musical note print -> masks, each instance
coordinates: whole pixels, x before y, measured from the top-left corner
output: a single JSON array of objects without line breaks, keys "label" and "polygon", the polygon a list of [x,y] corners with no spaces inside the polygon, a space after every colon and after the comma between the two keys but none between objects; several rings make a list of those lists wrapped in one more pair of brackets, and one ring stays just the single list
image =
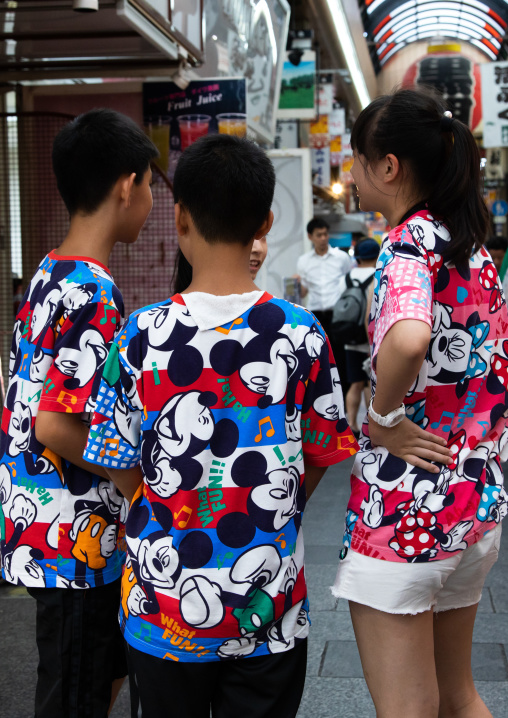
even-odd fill
[{"label": "musical note print", "polygon": [[189,522],[190,518],[192,514],[192,509],[184,505],[179,511],[174,513],[175,522],[182,513],[187,514],[187,518],[183,520],[178,521],[178,527],[182,529],[186,527]]},{"label": "musical note print", "polygon": [[20,373],[25,370],[24,369],[25,360],[27,359],[28,355],[28,353],[24,353],[22,358],[21,365],[19,371]]},{"label": "musical note print", "polygon": [[[104,312],[104,316],[100,320],[100,324],[103,325],[107,323],[108,319],[107,312],[109,311],[116,312],[116,309],[110,305],[104,304],[103,307]],[[117,321],[116,314],[110,318],[110,322],[114,324],[116,324]]]},{"label": "musical note print", "polygon": [[70,397],[69,402],[72,406],[77,403],[77,397],[65,391],[60,391],[59,395],[57,399],[57,403],[60,403],[64,407],[66,413],[72,413],[72,409],[68,405],[67,407],[65,396]]},{"label": "musical note print", "polygon": [[297,314],[293,312],[291,312],[291,317],[292,321],[291,324],[291,328],[294,329],[298,326],[299,322],[299,318]]},{"label": "musical note print", "polygon": [[[106,451],[108,451],[109,456],[113,457],[118,455],[119,439],[106,438],[104,441],[104,448],[100,452],[101,457],[106,455]],[[108,450],[107,448],[108,444],[111,444],[115,447]]]},{"label": "musical note print", "polygon": [[[9,465],[7,466],[11,467],[15,467],[16,465],[16,463],[15,462],[11,462],[7,464]],[[16,477],[16,468],[13,468],[12,471],[12,476],[15,477]]]},{"label": "musical note print", "polygon": [[266,437],[272,437],[276,433],[271,420],[270,417],[266,417],[258,421],[259,433],[255,437],[255,442],[258,443],[262,440],[262,425],[268,423],[269,423],[271,428],[266,431]]},{"label": "musical note print", "polygon": [[39,391],[31,397],[28,398],[29,403],[30,402],[34,399],[37,401],[39,401],[42,391],[42,389],[39,389]]},{"label": "musical note print", "polygon": [[351,456],[356,453],[356,448],[354,448],[354,437],[352,441],[350,436],[342,437],[344,436],[337,436],[337,450],[348,450]]},{"label": "musical note print", "polygon": [[215,328],[215,331],[228,335],[234,325],[239,325],[243,323],[243,319],[241,318],[236,318],[232,323],[229,328],[219,327]]},{"label": "musical note print", "polygon": [[286,535],[283,533],[281,533],[275,540],[275,542],[279,542],[282,550],[283,549],[287,546],[286,542],[283,537]]},{"label": "musical note print", "polygon": [[482,425],[482,438],[484,438],[488,430],[489,424],[489,422],[485,421],[479,421],[477,422],[481,427]]},{"label": "musical note print", "polygon": [[134,634],[135,637],[146,642],[151,642],[151,624],[141,621],[140,626],[140,630]]},{"label": "musical note print", "polygon": [[217,561],[217,565],[219,570],[221,569],[227,559],[232,559],[234,556],[232,552],[228,552],[223,555],[219,554],[218,554],[216,559]]},{"label": "musical note print", "polygon": [[303,450],[301,447],[299,451],[295,456],[290,456],[289,459],[290,462],[294,462],[298,460],[299,456],[302,456],[303,458]]},{"label": "musical note print", "polygon": [[442,430],[446,432],[451,430],[452,423],[455,416],[452,412],[443,411],[441,416],[439,420],[431,423],[431,428],[440,428],[441,423],[447,418],[451,420],[447,425],[443,423]]}]

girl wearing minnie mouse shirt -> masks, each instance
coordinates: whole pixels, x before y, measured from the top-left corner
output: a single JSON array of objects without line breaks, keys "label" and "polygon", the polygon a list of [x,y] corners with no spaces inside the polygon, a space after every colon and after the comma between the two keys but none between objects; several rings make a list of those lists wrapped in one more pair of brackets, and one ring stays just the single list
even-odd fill
[{"label": "girl wearing minnie mouse shirt", "polygon": [[480,157],[469,128],[453,118],[438,98],[421,90],[401,90],[377,99],[361,113],[352,131],[353,173],[363,211],[381,211],[393,228],[383,243],[377,264],[369,328],[372,362],[372,397],[352,475],[352,491],[347,511],[344,544],[333,593],[348,600],[366,679],[379,717],[416,718],[484,718],[491,715],[474,688],[470,660],[474,620],[485,577],[498,556],[502,519],[508,511],[500,461],[508,458],[508,352],[506,303],[489,253],[482,247],[488,231],[488,214],[480,194]]}]

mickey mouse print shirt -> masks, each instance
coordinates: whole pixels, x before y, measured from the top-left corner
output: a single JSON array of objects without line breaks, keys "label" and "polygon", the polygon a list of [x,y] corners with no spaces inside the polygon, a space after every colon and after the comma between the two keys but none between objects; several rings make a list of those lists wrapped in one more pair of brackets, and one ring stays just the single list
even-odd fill
[{"label": "mickey mouse print shirt", "polygon": [[377,352],[388,330],[398,321],[408,319],[424,321],[432,328],[430,346],[419,375],[405,398],[406,416],[423,428],[445,438],[453,453],[453,461],[436,475],[415,467],[390,454],[382,447],[372,447],[368,435],[368,424],[364,424],[360,450],[353,466],[352,489],[346,520],[345,545],[365,555],[400,562],[419,562],[445,558],[474,544],[506,515],[508,507],[500,460],[508,458],[508,350],[506,305],[497,273],[488,252],[483,248],[472,256],[467,266],[460,268],[443,261],[442,254],[451,237],[447,228],[422,208],[391,231],[383,243],[377,264],[369,330],[373,361],[372,383],[375,394]]},{"label": "mickey mouse print shirt", "polygon": [[129,645],[163,659],[185,661],[213,661],[288,651],[308,634],[308,608],[301,523],[305,506],[304,459],[311,465],[328,466],[354,454],[357,446],[346,422],[339,378],[327,338],[314,316],[304,309],[262,293],[224,297],[192,293],[143,309],[133,314],[113,344],[100,387],[97,407],[84,457],[107,467],[128,468],[140,464],[145,480],[132,502],[126,525],[128,557],[123,578],[120,623]]},{"label": "mickey mouse print shirt", "polygon": [[62,587],[85,588],[110,582],[121,576],[122,555],[117,548],[119,521],[125,502],[112,483],[65,461],[37,441],[34,428],[38,410],[74,413],[89,421],[95,405],[94,397],[108,352],[108,345],[119,325],[123,309],[122,299],[107,268],[93,260],[80,257],[62,257],[52,251],[40,264],[23,298],[16,319],[10,359],[10,379],[1,426],[0,465],[0,519],[3,577],[13,583],[33,587]]}]

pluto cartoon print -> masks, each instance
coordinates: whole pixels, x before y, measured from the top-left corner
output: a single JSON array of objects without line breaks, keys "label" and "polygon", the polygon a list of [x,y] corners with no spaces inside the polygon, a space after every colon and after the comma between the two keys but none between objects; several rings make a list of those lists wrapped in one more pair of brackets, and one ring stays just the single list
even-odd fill
[{"label": "pluto cartoon print", "polygon": [[375,357],[386,332],[400,319],[418,319],[432,327],[428,352],[418,376],[405,399],[406,416],[423,428],[442,436],[453,451],[453,461],[436,475],[419,469],[392,455],[383,447],[373,447],[369,441],[367,424],[353,469],[351,498],[348,507],[344,544],[363,554],[399,562],[421,562],[446,558],[474,544],[506,515],[508,506],[500,461],[508,459],[508,352],[506,303],[491,257],[483,248],[475,254],[467,267],[457,267],[443,262],[442,252],[450,238],[447,228],[423,208],[390,233],[383,243],[377,264],[369,330],[373,361],[372,372],[373,392],[376,384]]},{"label": "pluto cartoon print", "polygon": [[123,580],[120,622],[127,642],[139,650],[163,658],[185,661],[215,661],[287,651],[307,636],[309,623],[301,521],[305,505],[304,462],[326,467],[352,455],[358,448],[345,419],[341,388],[330,347],[320,326],[310,312],[258,291],[239,316],[216,313],[213,326],[204,326],[193,314],[193,295],[177,295],[163,304],[146,308],[132,315],[112,347],[103,376],[85,458],[108,467],[127,468],[141,465],[144,481],[133,500],[126,526],[128,556]]},{"label": "pluto cartoon print", "polygon": [[112,483],[65,461],[37,441],[34,430],[38,410],[79,414],[84,422],[89,422],[102,369],[105,363],[109,344],[119,324],[123,309],[121,297],[107,269],[96,262],[50,253],[40,264],[20,305],[16,320],[10,360],[10,380],[2,417],[0,447],[0,526],[2,534],[3,577],[9,581],[31,587],[68,587],[85,588],[111,582],[120,576],[122,564],[121,554],[117,549],[117,536],[125,502]]}]

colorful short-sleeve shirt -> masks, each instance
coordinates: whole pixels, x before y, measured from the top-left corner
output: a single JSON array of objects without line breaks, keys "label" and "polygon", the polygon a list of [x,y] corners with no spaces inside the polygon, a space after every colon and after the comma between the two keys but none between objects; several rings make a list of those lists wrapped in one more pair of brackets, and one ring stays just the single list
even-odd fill
[{"label": "colorful short-sleeve shirt", "polygon": [[221,326],[199,329],[182,295],[133,314],[113,344],[102,379],[85,459],[115,468],[141,467],[145,481],[132,502],[126,525],[128,558],[122,584],[120,623],[129,644],[156,657],[184,661],[209,661],[282,652],[291,648],[308,633],[308,606],[303,561],[302,514],[305,506],[304,461],[317,466],[329,466],[355,453],[357,445],[346,422],[339,378],[325,334],[313,315],[301,308],[264,294],[245,312]]},{"label": "colorful short-sleeve shirt", "polygon": [[125,502],[112,483],[67,462],[37,441],[34,430],[35,420],[39,410],[80,414],[86,423],[95,407],[94,399],[110,343],[119,325],[123,309],[122,298],[107,269],[94,260],[76,257],[62,257],[52,251],[40,264],[21,303],[16,320],[10,360],[10,379],[1,426],[0,465],[0,526],[4,578],[13,583],[44,587],[89,587],[110,582],[121,575],[123,554],[117,549],[117,535]]},{"label": "colorful short-sleeve shirt", "polygon": [[423,321],[431,327],[431,339],[427,355],[416,380],[405,398],[406,416],[423,428],[445,438],[453,453],[453,462],[436,475],[415,467],[392,455],[383,447],[372,447],[368,437],[368,424],[364,424],[360,450],[353,466],[352,493],[348,506],[344,544],[361,553],[390,561],[411,562],[446,558],[474,543],[506,515],[508,507],[500,460],[508,457],[508,316],[499,278],[488,252],[482,247],[462,269],[443,262],[442,254],[450,237],[447,228],[422,209],[390,232],[383,243],[377,264],[369,330],[372,353],[372,392],[376,386],[376,357],[384,337],[394,323],[409,319]]}]

